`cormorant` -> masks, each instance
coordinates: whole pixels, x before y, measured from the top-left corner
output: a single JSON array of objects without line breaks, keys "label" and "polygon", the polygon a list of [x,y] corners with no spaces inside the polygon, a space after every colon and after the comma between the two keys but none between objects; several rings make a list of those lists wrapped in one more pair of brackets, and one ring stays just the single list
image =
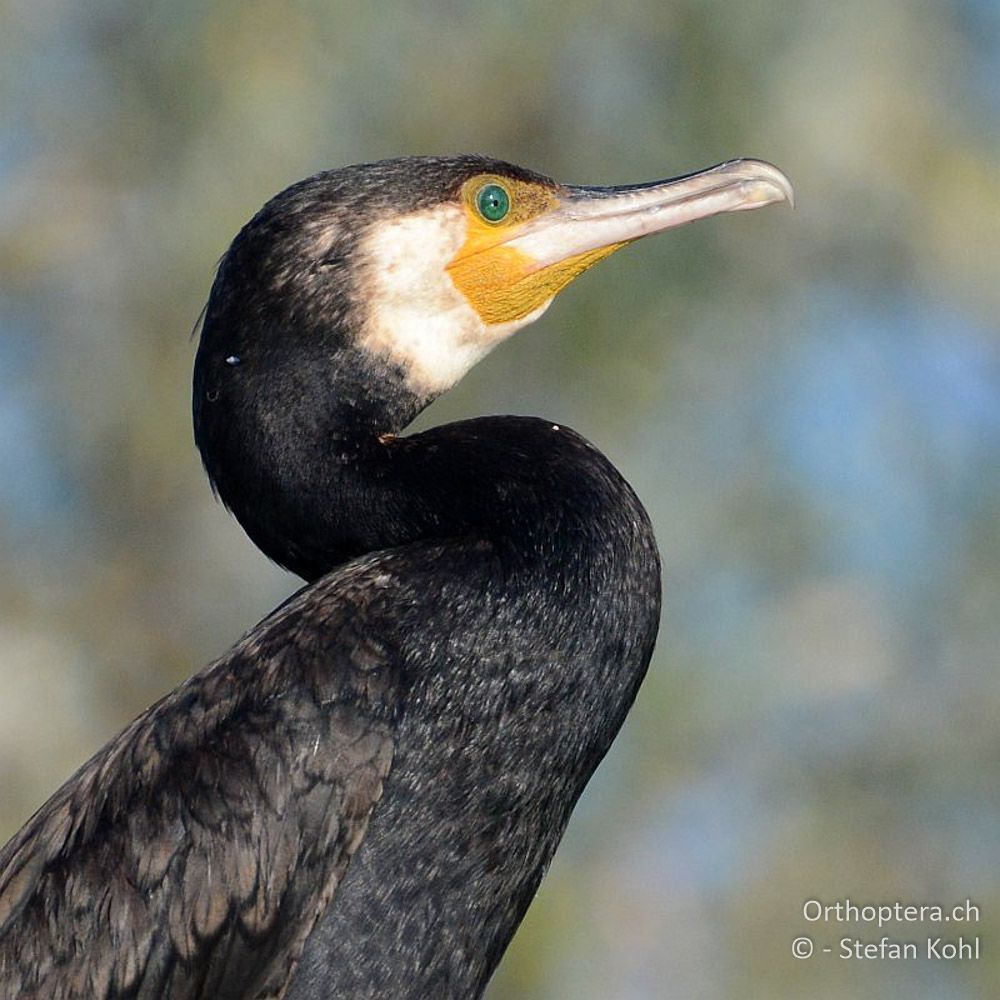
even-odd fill
[{"label": "cormorant", "polygon": [[502,161],[467,155],[443,158],[405,158],[320,173],[275,196],[239,233],[218,268],[204,318],[194,377],[194,434],[213,487],[263,552],[308,582],[229,651],[151,707],[93,757],[42,806],[0,854],[0,993],[5,998],[479,998],[530,902],[582,790],[623,723],[652,656],[660,605],[660,566],[649,519],[630,487],[602,454],[566,426],[524,417],[484,417],[397,437],[417,413],[498,343],[541,315],[559,290],[592,264],[635,239],[691,220],[792,199],[788,179],[770,164],[742,159],[669,181],[615,188],[570,187]]}]

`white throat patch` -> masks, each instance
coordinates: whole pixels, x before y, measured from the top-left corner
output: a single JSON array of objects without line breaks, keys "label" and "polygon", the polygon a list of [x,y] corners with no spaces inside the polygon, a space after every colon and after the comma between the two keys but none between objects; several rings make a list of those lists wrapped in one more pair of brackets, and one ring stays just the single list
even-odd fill
[{"label": "white throat patch", "polygon": [[436,396],[451,387],[497,344],[537,318],[548,308],[549,301],[522,319],[506,323],[487,325],[452,281],[446,268],[466,241],[467,222],[463,210],[457,205],[444,204],[374,225],[360,245],[365,271],[360,289],[367,311],[359,342],[362,347],[403,367],[408,372],[411,385],[421,395]]}]

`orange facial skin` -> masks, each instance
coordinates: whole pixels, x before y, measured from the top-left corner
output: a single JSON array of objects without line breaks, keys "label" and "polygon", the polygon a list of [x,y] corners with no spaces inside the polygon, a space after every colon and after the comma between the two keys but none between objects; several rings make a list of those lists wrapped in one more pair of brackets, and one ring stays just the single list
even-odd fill
[{"label": "orange facial skin", "polygon": [[[527,222],[538,218],[559,205],[558,190],[545,185],[484,174],[470,179],[462,187],[461,200],[467,223],[467,238],[447,268],[453,282],[486,324],[491,325],[521,320],[548,302],[564,287],[585,270],[625,244],[617,243],[587,251],[543,267],[529,255],[506,244],[517,236]],[[478,210],[476,200],[478,194],[486,184],[498,184],[507,191],[511,208],[504,219],[495,223],[487,221]]]}]

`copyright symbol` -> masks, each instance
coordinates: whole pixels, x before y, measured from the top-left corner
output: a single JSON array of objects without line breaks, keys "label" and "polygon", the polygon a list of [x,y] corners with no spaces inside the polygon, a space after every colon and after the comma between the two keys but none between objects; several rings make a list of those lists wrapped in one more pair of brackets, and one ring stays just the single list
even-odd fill
[{"label": "copyright symbol", "polygon": [[792,953],[795,958],[800,959],[807,959],[813,954],[814,946],[812,941],[809,937],[803,936],[795,939],[792,943]]}]

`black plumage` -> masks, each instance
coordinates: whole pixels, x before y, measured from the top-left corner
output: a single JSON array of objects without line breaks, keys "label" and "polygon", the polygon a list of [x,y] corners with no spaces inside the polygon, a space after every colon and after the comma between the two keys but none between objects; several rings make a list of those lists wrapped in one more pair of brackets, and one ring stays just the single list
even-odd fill
[{"label": "black plumage", "polygon": [[433,395],[400,355],[373,349],[361,334],[372,308],[367,236],[382,221],[450,206],[442,217],[451,225],[464,184],[482,174],[529,186],[540,199],[566,199],[570,190],[522,169],[476,157],[402,160],[317,175],[274,198],[243,230],[221,263],[206,312],[194,379],[195,436],[214,487],[261,549],[310,582],[219,659],[153,706],[78,771],[0,852],[0,992],[3,996],[176,998],[479,997],[538,887],[579,795],[622,724],[650,661],[660,610],[659,562],[648,517],[631,489],[605,457],[570,429],[529,417],[485,417],[398,437]]}]

